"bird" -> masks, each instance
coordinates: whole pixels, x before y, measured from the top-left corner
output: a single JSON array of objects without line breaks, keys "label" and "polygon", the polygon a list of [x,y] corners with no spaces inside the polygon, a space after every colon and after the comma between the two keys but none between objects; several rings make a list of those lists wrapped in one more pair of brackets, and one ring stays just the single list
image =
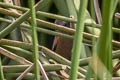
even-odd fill
[{"label": "bird", "polygon": [[[71,59],[71,53],[73,44],[73,40],[67,39],[68,38],[59,37],[55,37],[53,44],[52,50],[53,50],[60,55],[69,60]],[[70,22],[68,22],[60,20],[55,20],[55,24],[61,25],[69,28],[73,28],[73,25],[72,27]],[[62,31],[61,33],[63,33]]]}]

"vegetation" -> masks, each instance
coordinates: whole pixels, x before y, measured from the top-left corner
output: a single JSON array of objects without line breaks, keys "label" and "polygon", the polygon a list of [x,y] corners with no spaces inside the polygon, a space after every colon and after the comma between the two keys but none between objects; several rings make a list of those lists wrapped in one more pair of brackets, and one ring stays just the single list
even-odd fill
[{"label": "vegetation", "polygon": [[120,54],[120,38],[118,37],[120,33],[119,25],[120,13],[120,0],[0,0],[0,80],[67,80],[65,79],[74,80],[78,80],[76,79],[83,80],[120,80],[120,60],[119,62]]}]

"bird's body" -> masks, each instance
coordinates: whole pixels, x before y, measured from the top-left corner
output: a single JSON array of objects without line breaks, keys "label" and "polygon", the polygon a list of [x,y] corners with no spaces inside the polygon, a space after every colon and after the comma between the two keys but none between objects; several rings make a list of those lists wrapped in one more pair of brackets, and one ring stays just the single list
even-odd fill
[{"label": "bird's body", "polygon": [[71,59],[71,54],[73,42],[73,40],[68,39],[64,38],[60,38],[57,44],[55,52],[69,60]]},{"label": "bird's body", "polygon": [[[67,59],[70,60],[71,58],[71,54],[73,42],[73,40],[68,39],[60,37],[56,37],[54,41],[53,46],[54,48],[56,46],[55,52]],[[59,25],[64,25],[62,26],[69,27],[70,29],[70,26],[71,28],[70,23],[64,21],[58,20],[56,20],[55,23]]]}]

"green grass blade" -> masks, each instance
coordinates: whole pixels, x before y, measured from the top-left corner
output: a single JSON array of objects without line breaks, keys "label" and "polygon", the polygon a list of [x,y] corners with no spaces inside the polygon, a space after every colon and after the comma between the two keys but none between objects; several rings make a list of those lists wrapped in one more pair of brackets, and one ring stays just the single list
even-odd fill
[{"label": "green grass blade", "polygon": [[74,16],[75,20],[77,19],[77,12],[74,5],[74,1],[72,0],[66,0],[66,1],[70,15],[71,17],[71,15]]},{"label": "green grass blade", "polygon": [[[111,80],[112,78],[111,74],[112,72],[112,0],[104,0],[103,3],[103,9],[102,13],[103,11],[102,16],[103,20],[102,21],[102,25],[101,32],[97,47],[97,52],[99,56],[99,60],[103,63],[104,66],[101,66],[101,70],[100,68],[100,64],[98,64],[98,73],[103,72],[100,76],[101,76],[101,79],[108,78],[110,78],[107,80]],[[106,67],[107,71],[104,71]],[[104,43],[104,47],[103,45]]]},{"label": "green grass blade", "polygon": [[4,80],[4,76],[2,67],[1,56],[0,57],[0,80]]},{"label": "green grass blade", "polygon": [[94,19],[96,22],[96,14],[95,13],[93,0],[90,0],[90,8],[89,6],[90,10],[91,11],[89,11],[91,15],[92,19]]},{"label": "green grass blade", "polygon": [[118,3],[118,0],[114,0],[113,3],[113,7],[112,11],[113,9],[112,15],[113,15],[115,10]]},{"label": "green grass blade", "polygon": [[80,54],[80,50],[83,36],[82,31],[83,33],[84,28],[85,14],[85,10],[87,6],[87,0],[83,0],[85,1],[81,1],[80,8],[78,14],[78,19],[77,26],[76,30],[75,37],[73,45],[72,59],[71,69],[70,80],[76,80],[77,78],[77,73],[79,62]]},{"label": "green grass blade", "polygon": [[[66,5],[66,4],[65,0],[53,0],[53,1],[56,6],[58,10],[61,15],[66,16],[68,17],[69,15],[68,11],[69,13],[68,8]],[[61,7],[61,5],[62,5],[62,6]]]},{"label": "green grass blade", "polygon": [[[30,17],[31,11],[32,10],[29,10],[26,12],[21,16],[17,19],[16,20],[16,21],[11,24],[5,28],[5,29],[0,32],[0,38],[2,38],[9,34],[11,32],[17,27],[19,26],[17,25],[19,25],[23,22]],[[36,10],[39,10],[41,7],[40,8],[41,4],[40,6],[41,3],[39,2],[36,7]]]},{"label": "green grass blade", "polygon": [[37,25],[36,18],[36,14],[34,6],[35,3],[34,0],[29,0],[29,6],[31,10],[31,17],[32,15],[31,19],[32,31],[33,47],[33,60],[35,65],[34,66],[35,78],[36,80],[40,80],[40,73],[38,63],[38,57],[39,59],[38,50],[38,44],[37,33],[36,29]]}]

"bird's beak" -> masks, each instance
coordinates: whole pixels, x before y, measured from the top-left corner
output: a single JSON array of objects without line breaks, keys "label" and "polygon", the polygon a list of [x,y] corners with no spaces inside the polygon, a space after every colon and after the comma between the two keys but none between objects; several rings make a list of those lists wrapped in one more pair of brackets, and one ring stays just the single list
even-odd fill
[{"label": "bird's beak", "polygon": [[55,37],[52,48],[53,51],[57,45],[59,40],[60,40],[60,37]]}]

